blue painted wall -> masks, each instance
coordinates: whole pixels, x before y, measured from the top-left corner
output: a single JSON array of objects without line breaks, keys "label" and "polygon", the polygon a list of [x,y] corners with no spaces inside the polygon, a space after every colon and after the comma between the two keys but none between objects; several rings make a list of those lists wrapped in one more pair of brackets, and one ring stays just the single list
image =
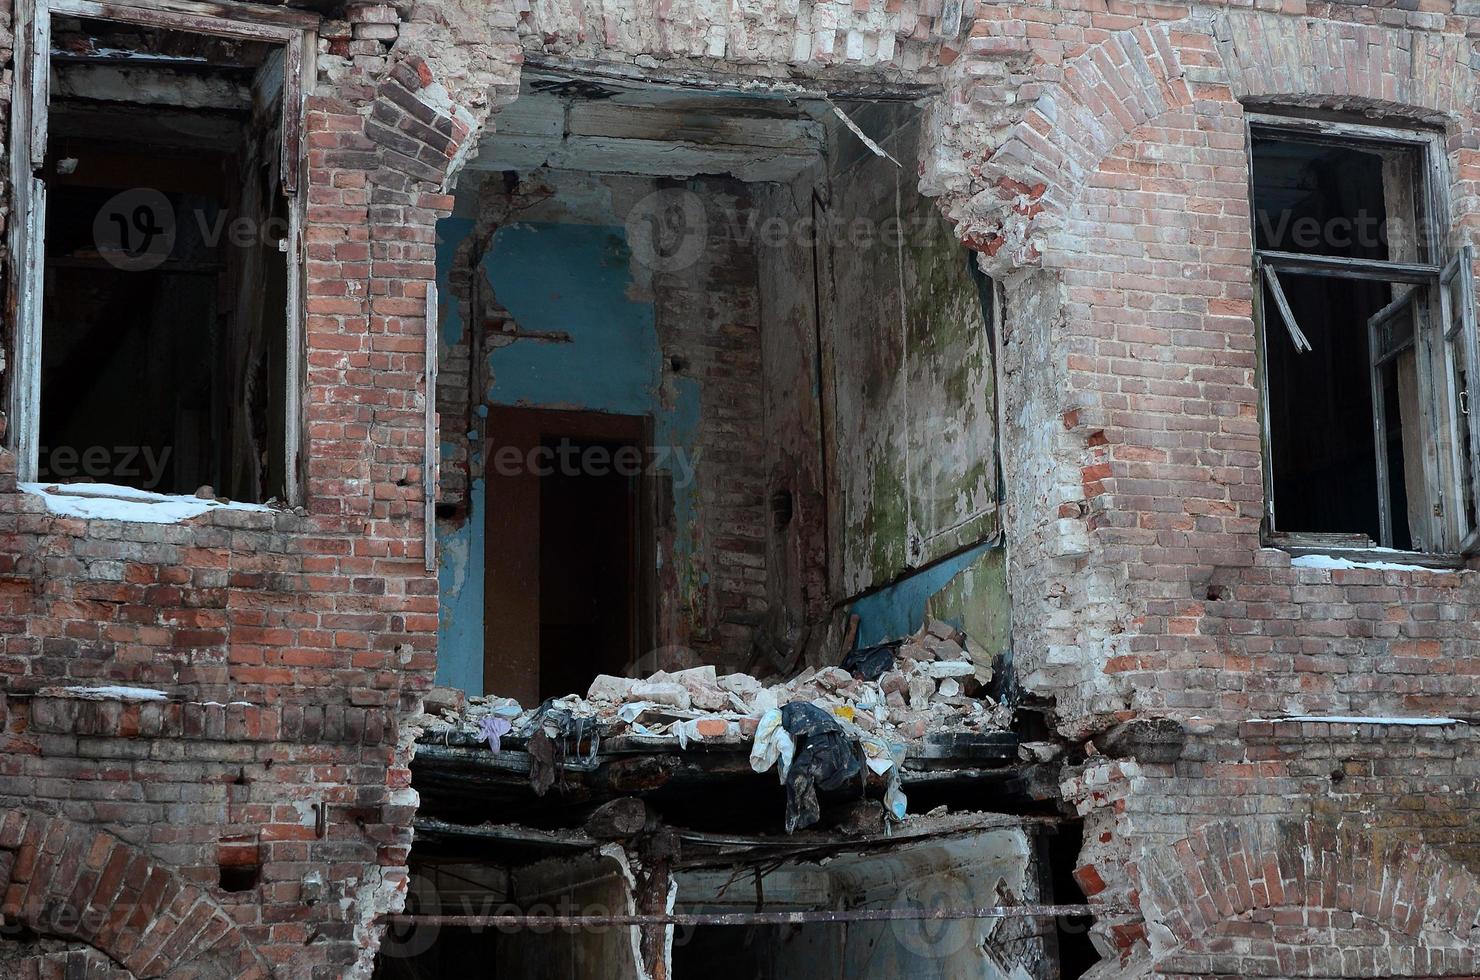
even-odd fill
[{"label": "blue painted wall", "polygon": [[[918,631],[924,623],[930,600],[945,591],[959,576],[968,571],[993,548],[992,542],[969,549],[892,583],[855,601],[849,610],[860,617],[856,646],[869,646],[909,636]],[[960,617],[946,614],[942,617],[961,629],[970,625]]]},{"label": "blue painted wall", "polygon": [[[656,445],[681,449],[696,463],[701,391],[698,380],[674,377],[664,389],[662,356],[653,303],[634,299],[630,252],[622,226],[521,222],[497,230],[480,268],[498,301],[523,332],[566,334],[570,342],[526,338],[489,350],[487,404],[590,411],[652,417]],[[472,490],[472,513],[467,522],[442,538],[439,583],[441,613],[437,683],[482,692],[485,486],[478,479]],[[672,554],[658,559],[673,562],[683,591],[705,585],[698,555],[702,525],[697,482],[679,479],[687,472],[682,466],[667,465],[674,475],[673,488],[675,538]],[[443,297],[443,335],[448,344],[457,342],[464,329],[447,277],[456,250],[475,229],[468,219],[450,218],[438,223],[438,276]],[[444,438],[477,438],[477,433],[444,434]]]},{"label": "blue painted wall", "polygon": [[[475,480],[469,490],[469,516],[460,526],[446,534],[444,524],[439,521],[438,558],[439,599],[437,684],[462,689],[471,694],[482,694],[483,593],[484,491],[483,480]],[[460,306],[449,285],[449,275],[457,250],[475,230],[472,219],[452,217],[440,220],[437,227],[436,259],[439,295],[439,330],[443,345],[459,344],[465,329]],[[476,433],[443,433],[442,451],[444,463],[454,455],[454,439],[472,440],[469,449],[477,462],[480,447],[476,445]]]},{"label": "blue painted wall", "polygon": [[571,343],[524,339],[489,352],[493,380],[487,394],[491,404],[574,409],[633,415],[652,415],[657,407],[661,368],[653,304],[627,298],[632,284],[629,252],[622,227],[548,224],[517,224],[498,229],[482,266],[494,294],[523,332],[565,332]]}]

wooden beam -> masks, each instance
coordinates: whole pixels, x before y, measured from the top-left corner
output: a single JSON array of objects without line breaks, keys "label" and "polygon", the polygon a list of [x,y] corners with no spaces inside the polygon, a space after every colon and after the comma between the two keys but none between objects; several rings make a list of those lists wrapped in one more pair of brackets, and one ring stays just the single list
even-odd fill
[{"label": "wooden beam", "polygon": [[1397,143],[1419,145],[1425,145],[1442,135],[1429,128],[1403,128],[1303,118],[1256,112],[1247,112],[1246,117],[1251,127],[1258,130],[1257,135],[1265,138],[1309,141],[1312,137],[1321,138],[1321,142],[1341,141],[1349,144],[1354,141]]},{"label": "wooden beam", "polygon": [[132,0],[47,0],[47,5],[53,13],[131,23],[217,35],[285,41],[306,31],[316,31],[323,19],[318,15],[286,7],[218,0],[151,0],[146,4]]},{"label": "wooden beam", "polygon": [[1441,270],[1439,266],[1417,263],[1394,262],[1260,250],[1258,254],[1266,267],[1291,274],[1402,283],[1422,284],[1435,282]]},{"label": "wooden beam", "polygon": [[11,210],[8,233],[10,257],[7,305],[13,326],[10,374],[9,441],[17,456],[17,477],[22,482],[37,480],[41,359],[41,310],[42,306],[46,185],[34,176],[33,168],[38,155],[44,160],[47,104],[46,94],[48,31],[42,24],[49,18],[42,0],[17,0],[14,11],[14,62],[8,175],[12,189]]},{"label": "wooden beam", "polygon": [[1262,265],[1263,277],[1273,296],[1282,319],[1297,351],[1301,353],[1312,351],[1312,346],[1300,328],[1289,305],[1281,284],[1275,271],[1267,265]]}]

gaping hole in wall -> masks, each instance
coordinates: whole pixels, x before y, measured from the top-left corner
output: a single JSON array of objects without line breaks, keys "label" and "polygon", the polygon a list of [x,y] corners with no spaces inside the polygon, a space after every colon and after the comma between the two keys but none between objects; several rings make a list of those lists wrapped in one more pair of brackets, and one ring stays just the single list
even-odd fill
[{"label": "gaping hole in wall", "polygon": [[283,248],[289,229],[278,171],[283,68],[279,46],[85,19],[54,17],[48,143],[44,173],[47,189],[39,470],[42,481],[107,483],[186,494],[208,484],[217,495],[258,502],[283,493],[287,261]]},{"label": "gaping hole in wall", "polygon": [[232,893],[250,892],[257,887],[261,874],[261,861],[260,848],[254,835],[239,835],[221,839],[218,845],[218,886],[222,891]]},{"label": "gaping hole in wall", "polygon": [[[1413,347],[1414,311],[1377,338],[1394,350],[1373,349],[1368,321],[1415,287],[1367,278],[1304,274],[1286,269],[1264,283],[1269,424],[1275,512],[1281,531],[1345,534],[1372,544],[1383,540],[1382,512],[1392,515],[1390,546],[1407,549],[1424,544],[1432,504],[1424,490],[1418,351]],[[1265,251],[1371,261],[1430,262],[1417,221],[1425,189],[1420,155],[1408,146],[1255,137],[1253,149],[1256,246]],[[1283,322],[1280,304],[1285,302],[1309,348]],[[1382,445],[1374,440],[1373,414],[1382,415]]]},{"label": "gaping hole in wall", "polygon": [[[1051,976],[1053,924],[1047,917],[974,917],[972,906],[1040,902],[1042,873],[1031,836],[1054,812],[1053,744],[1024,745],[1000,696],[1009,641],[1004,556],[999,543],[993,308],[950,224],[917,186],[923,131],[921,105],[901,98],[864,101],[575,79],[532,68],[460,178],[455,212],[438,226],[442,343],[437,405],[442,425],[438,687],[427,694],[411,779],[420,799],[412,870],[442,897],[412,889],[420,911],[466,914],[503,901],[513,913],[604,888],[597,907],[664,914],[672,884],[679,910],[703,915],[807,910],[808,924],[702,922],[675,935],[671,957],[656,925],[575,930],[460,925],[383,951],[381,977],[421,977],[496,962],[500,976],[883,975],[954,977],[991,959],[1003,975]],[[471,882],[499,876],[466,903],[447,898],[451,873]],[[847,908],[902,913],[903,918],[843,923],[827,917]],[[908,913],[947,904],[952,921],[923,923]],[[613,875],[619,857],[635,874]]]},{"label": "gaping hole in wall", "polygon": [[[1073,873],[1080,860],[1083,843],[1083,820],[1067,819],[1049,829],[1041,838],[1047,882],[1053,903],[1063,905],[1084,904],[1087,900]],[[1090,936],[1091,916],[1058,916],[1053,920],[1054,934],[1060,980],[1077,980],[1100,961]]]},{"label": "gaping hole in wall", "polygon": [[[687,978],[717,976],[764,980],[818,976],[891,977],[948,980],[971,976],[1058,977],[1056,923],[1049,917],[972,917],[970,910],[1050,902],[1048,871],[1038,859],[1047,830],[982,813],[942,819],[889,837],[865,835],[849,842],[806,835],[785,841],[679,831],[670,869],[654,907],[643,907],[644,863],[623,858],[621,848],[575,832],[542,832],[514,827],[455,828],[439,824],[420,828],[406,911],[431,916],[614,916],[672,912],[700,920],[673,926],[664,976]],[[637,970],[642,928],[621,924],[523,926],[486,920],[466,925],[420,924],[392,928],[382,945],[374,980],[431,980],[463,973],[514,980],[554,977],[611,980],[654,975]],[[773,916],[801,914],[802,922],[748,924],[724,919],[753,913]],[[841,917],[859,910],[900,916],[846,921]],[[926,911],[945,915],[940,920],[918,917]]]},{"label": "gaping hole in wall", "polygon": [[[996,527],[994,392],[987,323],[965,251],[934,204],[916,189],[921,108],[908,101],[840,102],[600,82],[527,72],[521,97],[501,112],[460,181],[457,210],[438,230],[446,333],[438,405],[446,434],[439,501],[443,560],[441,684],[530,703],[584,691],[599,673],[637,677],[704,664],[764,676],[841,660],[848,599],[989,539]],[[601,432],[620,419],[636,426],[630,434]]]}]

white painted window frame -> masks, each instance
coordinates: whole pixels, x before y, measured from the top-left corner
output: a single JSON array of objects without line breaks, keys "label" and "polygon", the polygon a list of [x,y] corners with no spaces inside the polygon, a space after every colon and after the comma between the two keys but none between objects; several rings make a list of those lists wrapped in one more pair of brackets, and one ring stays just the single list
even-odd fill
[{"label": "white painted window frame", "polygon": [[[1426,180],[1419,206],[1429,263],[1417,263],[1329,258],[1255,250],[1255,315],[1257,320],[1265,500],[1265,533],[1299,553],[1340,550],[1318,535],[1278,534],[1273,484],[1267,351],[1278,322],[1298,349],[1311,349],[1290,311],[1277,274],[1282,271],[1413,284],[1415,288],[1369,320],[1370,341],[1376,343],[1375,330],[1407,303],[1422,311],[1411,343],[1419,352],[1418,384],[1423,413],[1425,476],[1430,495],[1437,494],[1429,539],[1439,544],[1418,554],[1433,558],[1474,554],[1480,547],[1480,527],[1467,527],[1464,509],[1464,453],[1472,458],[1471,491],[1480,497],[1480,430],[1472,426],[1469,447],[1459,446],[1458,413],[1480,393],[1480,339],[1477,335],[1472,245],[1451,248],[1447,234],[1454,226],[1449,205],[1449,175],[1447,149],[1443,135],[1435,131],[1315,120],[1252,112],[1246,114],[1250,169],[1251,221],[1257,221],[1252,174],[1253,134],[1256,129],[1289,139],[1305,137],[1344,138],[1418,150]],[[1382,547],[1391,547],[1391,523],[1397,516],[1388,513],[1386,463],[1379,453],[1378,470]],[[1466,336],[1468,392],[1455,391],[1452,341],[1462,331]],[[1450,285],[1458,277],[1461,308],[1452,309]],[[1268,284],[1277,309],[1264,310],[1263,293]],[[1374,417],[1375,436],[1381,443],[1385,420]],[[1382,411],[1381,398],[1374,381],[1374,413]]]},{"label": "white painted window frame", "polygon": [[289,231],[287,242],[287,349],[285,377],[285,490],[290,506],[303,503],[304,318],[304,216],[307,194],[301,190],[305,159],[304,130],[305,92],[313,75],[319,17],[290,9],[218,0],[108,0],[15,0],[13,15],[15,43],[10,128],[9,176],[12,188],[8,303],[13,339],[7,444],[17,457],[17,476],[22,483],[36,480],[38,472],[46,186],[37,173],[46,158],[49,99],[51,14],[73,16],[282,45],[284,56],[281,169],[283,190],[288,199]]}]

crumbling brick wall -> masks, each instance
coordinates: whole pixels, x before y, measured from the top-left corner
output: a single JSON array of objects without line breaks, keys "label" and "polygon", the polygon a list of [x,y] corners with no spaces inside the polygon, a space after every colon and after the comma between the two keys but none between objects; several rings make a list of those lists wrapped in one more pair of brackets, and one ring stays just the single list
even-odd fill
[{"label": "crumbling brick wall", "polygon": [[[434,222],[451,208],[446,185],[470,150],[491,102],[510,90],[517,60],[511,22],[500,28],[473,4],[353,4],[320,25],[316,81],[307,97],[304,509],[268,513],[221,510],[178,525],[60,517],[15,486],[15,458],[0,452],[0,905],[7,921],[102,954],[119,977],[171,975],[333,977],[367,975],[379,936],[372,917],[401,905],[415,796],[409,788],[409,736],[402,726],[431,680],[435,662],[436,582],[424,569],[422,508],[423,322]],[[257,866],[258,882],[244,891],[224,890],[221,867]],[[64,949],[37,947],[28,971],[76,958]],[[67,686],[125,686],[163,693],[76,695]]]},{"label": "crumbling brick wall", "polygon": [[1459,722],[1414,732],[1399,725],[1260,724],[1283,715],[1468,717],[1473,707],[1475,573],[1296,568],[1287,553],[1261,547],[1262,484],[1244,107],[1316,107],[1441,126],[1448,139],[1455,224],[1462,237],[1475,228],[1474,20],[1452,11],[1302,4],[1276,12],[1145,4],[1110,13],[1063,9],[1048,24],[1009,9],[975,27],[1004,84],[1032,98],[1014,121],[955,113],[945,125],[986,139],[983,162],[943,179],[948,210],[1007,286],[1006,350],[1051,352],[1007,388],[1008,416],[1022,420],[1006,447],[1015,656],[1029,690],[1053,698],[1062,735],[1096,739],[1118,720],[1147,715],[1179,719],[1191,733],[1181,762],[1091,759],[1067,778],[1065,792],[1087,818],[1080,880],[1095,901],[1139,904],[1143,918],[1096,926],[1096,942],[1117,970],[1192,974],[1373,976],[1470,973],[1477,907],[1469,882],[1477,865],[1471,838],[1474,735]]}]

